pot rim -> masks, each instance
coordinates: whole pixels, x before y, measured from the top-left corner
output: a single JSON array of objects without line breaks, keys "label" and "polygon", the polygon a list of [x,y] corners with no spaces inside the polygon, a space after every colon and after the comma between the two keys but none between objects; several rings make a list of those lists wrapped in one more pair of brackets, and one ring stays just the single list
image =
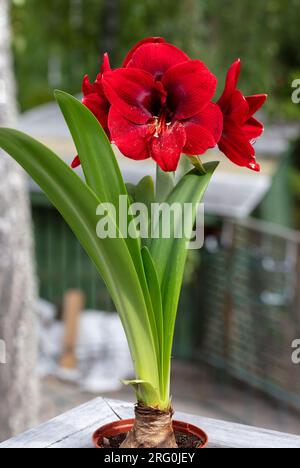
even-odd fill
[{"label": "pot rim", "polygon": [[[98,449],[102,448],[99,443],[99,440],[105,437],[107,438],[124,433],[128,433],[132,428],[134,424],[134,419],[123,420],[115,421],[111,423],[105,425],[96,430],[92,437],[94,446]],[[193,435],[197,437],[202,441],[202,445],[197,448],[203,449],[207,447],[208,443],[208,435],[200,428],[191,424],[184,422],[173,420],[173,426],[175,430],[180,431],[184,433]]]}]

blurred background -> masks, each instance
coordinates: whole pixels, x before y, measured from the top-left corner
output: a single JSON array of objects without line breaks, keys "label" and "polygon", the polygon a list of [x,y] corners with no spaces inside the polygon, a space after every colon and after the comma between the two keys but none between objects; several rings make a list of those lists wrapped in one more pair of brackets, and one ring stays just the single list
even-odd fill
[{"label": "blurred background", "polygon": [[[257,174],[233,166],[219,153],[212,151],[205,158],[221,159],[221,167],[206,195],[206,241],[202,251],[190,253],[180,306],[174,351],[173,399],[177,409],[206,416],[300,434],[300,365],[292,362],[292,344],[300,335],[300,106],[293,94],[300,78],[300,0],[205,0],[142,0],[0,0],[0,126],[16,125],[51,147],[69,163],[76,152],[53,98],[53,89],[58,88],[80,96],[82,78],[88,72],[92,81],[98,72],[103,52],[109,51],[112,66],[119,66],[128,49],[145,36],[163,36],[194,57],[203,60],[219,78],[218,96],[222,91],[227,70],[234,60],[240,56],[243,65],[241,87],[246,94],[269,93],[269,98],[261,116],[266,124],[265,136],[255,145],[263,173]],[[9,159],[0,157],[0,337],[7,342],[6,364],[0,364],[0,440],[100,395],[134,401],[134,395],[119,383],[120,378],[130,377],[132,373],[126,342],[112,303],[94,268],[69,229],[35,184],[26,178]],[[133,163],[119,155],[120,165],[127,181],[135,183],[146,173],[154,174],[154,163]]]}]

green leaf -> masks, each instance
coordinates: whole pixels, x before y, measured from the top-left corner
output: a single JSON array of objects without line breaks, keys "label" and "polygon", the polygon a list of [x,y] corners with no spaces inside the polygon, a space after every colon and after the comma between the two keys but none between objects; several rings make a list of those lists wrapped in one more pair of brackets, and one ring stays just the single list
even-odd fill
[{"label": "green leaf", "polygon": [[177,170],[176,173],[176,179],[179,180],[189,172],[191,171],[193,167],[189,156],[183,154],[180,159],[179,165]]},{"label": "green leaf", "polygon": [[130,183],[126,183],[126,187],[128,195],[129,195],[130,203],[134,203],[135,201],[135,194],[136,186],[134,184]]},{"label": "green leaf", "polygon": [[173,172],[163,172],[157,164],[156,181],[156,200],[159,204],[165,201],[174,188],[175,184],[175,173]]},{"label": "green leaf", "polygon": [[103,129],[93,114],[79,100],[68,94],[62,91],[56,90],[55,97],[60,107],[75,143],[87,183],[101,201],[113,203],[117,207],[119,203],[119,195],[128,195],[111,145]]},{"label": "green leaf", "polygon": [[[182,224],[182,219],[174,219],[172,224],[171,235],[169,239],[159,238],[152,240],[150,251],[152,256],[157,273],[162,295],[163,310],[164,316],[164,350],[163,357],[164,361],[163,368],[165,382],[169,382],[170,364],[174,331],[178,305],[182,284],[187,254],[187,243],[190,239],[193,229],[196,212],[194,212],[194,218],[189,228],[191,234],[179,239],[175,238],[175,230],[178,223]],[[193,203],[194,206],[201,201],[218,163],[209,163],[204,165],[206,173],[201,175],[196,169],[188,173],[178,184],[165,202],[171,205],[178,202],[183,207],[185,203]],[[157,237],[160,231],[162,218],[160,218],[160,224],[156,227],[157,233]],[[169,393],[169,388],[165,387],[166,396]]]},{"label": "green leaf", "polygon": [[145,271],[147,281],[152,302],[155,323],[158,337],[159,337],[160,355],[161,356],[163,348],[163,318],[162,301],[161,292],[156,269],[151,255],[149,250],[145,245],[142,249],[142,255]]},{"label": "green leaf", "polygon": [[197,169],[200,174],[206,174],[206,171],[204,166],[200,158],[201,157],[196,156],[192,156],[190,157],[188,156],[192,165]]},{"label": "green leaf", "polygon": [[147,397],[147,389],[144,393],[147,404],[155,404],[159,403],[160,381],[157,352],[149,319],[147,306],[139,277],[126,243],[122,237],[114,239],[110,238],[102,239],[98,238],[96,231],[97,220],[96,211],[100,202],[95,193],[57,156],[47,148],[38,142],[18,131],[0,128],[0,147],[8,153],[19,163],[44,191],[49,199],[61,213],[94,263],[105,282],[121,318],[127,337],[138,378],[150,382],[157,394],[157,399],[153,402],[153,393]]},{"label": "green leaf", "polygon": [[132,203],[143,203],[147,208],[150,215],[151,213],[151,207],[155,200],[155,188],[153,178],[150,176],[146,176],[136,185],[130,183],[126,183],[126,188],[129,195]]},{"label": "green leaf", "polygon": [[146,176],[140,181],[136,187],[135,192],[135,201],[146,205],[149,211],[151,211],[151,206],[155,201],[155,188],[153,178],[150,176]]},{"label": "green leaf", "polygon": [[[137,186],[132,186],[132,184],[129,184],[130,194],[131,192],[132,203],[140,203],[144,204],[147,209],[147,216],[143,216],[143,219],[144,226],[148,226],[148,238],[141,238],[142,245],[148,246],[150,242],[151,232],[152,227],[151,224],[151,211],[152,205],[155,201],[155,188],[153,180],[151,176],[146,176],[139,182]],[[143,210],[141,214],[143,215]]]},{"label": "green leaf", "polygon": [[153,399],[157,398],[156,397],[156,392],[152,385],[148,382],[143,380],[121,380],[121,383],[126,386],[132,386],[136,392],[138,400],[139,401],[144,401],[145,399],[145,390],[147,393],[147,395],[153,395]]},{"label": "green leaf", "polygon": [[[119,197],[124,196],[129,209],[129,204],[128,194],[114,153],[111,145],[102,127],[91,111],[78,100],[72,96],[62,91],[56,90],[55,96],[67,123],[77,149],[87,183],[97,196],[102,203],[112,203],[116,209],[117,217],[117,225],[121,231],[122,235],[126,238],[126,242],[139,274],[143,275],[139,240],[126,235],[124,231],[124,227],[119,225]],[[132,221],[132,217],[128,216],[128,222]],[[126,224],[125,229],[129,226]]]}]

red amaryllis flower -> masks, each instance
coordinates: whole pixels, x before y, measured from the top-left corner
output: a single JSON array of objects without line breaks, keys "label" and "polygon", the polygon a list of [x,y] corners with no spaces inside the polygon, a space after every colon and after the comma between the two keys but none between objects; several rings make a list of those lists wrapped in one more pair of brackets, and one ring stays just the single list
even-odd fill
[{"label": "red amaryllis flower", "polygon": [[264,125],[252,116],[262,107],[268,95],[262,94],[246,97],[237,89],[237,85],[240,74],[241,66],[240,60],[237,60],[230,68],[227,75],[226,85],[223,94],[218,102],[223,114],[224,120],[222,137],[219,143],[219,148],[231,161],[240,166],[245,167],[258,172],[260,171],[260,166],[257,162],[255,156],[255,151],[253,145],[256,139],[261,136],[264,130]]},{"label": "red amaryllis flower", "polygon": [[[108,54],[104,54],[103,63],[100,74],[99,73],[94,83],[90,82],[88,75],[84,76],[82,87],[83,94],[84,96],[82,102],[96,117],[109,137],[110,139],[110,134],[108,126],[108,117],[110,106],[110,104],[105,95],[103,90],[102,79],[103,73],[111,70]],[[78,156],[72,161],[72,168],[77,168],[80,164],[80,160]]]},{"label": "red amaryllis flower", "polygon": [[223,117],[219,107],[211,102],[215,92],[217,80],[202,62],[197,60],[193,61],[179,49],[160,38],[150,38],[141,42],[131,50],[123,64],[127,67],[104,73],[103,78],[104,91],[112,106],[110,110],[108,124],[112,140],[124,155],[132,159],[140,160],[152,157],[164,171],[176,171],[181,153],[192,155],[200,155],[210,148],[215,146],[221,137]]}]

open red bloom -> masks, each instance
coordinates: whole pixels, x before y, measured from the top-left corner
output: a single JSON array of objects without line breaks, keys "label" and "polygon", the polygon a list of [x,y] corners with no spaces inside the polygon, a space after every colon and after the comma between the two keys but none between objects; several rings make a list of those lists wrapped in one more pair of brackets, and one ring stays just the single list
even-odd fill
[{"label": "open red bloom", "polygon": [[224,119],[224,123],[222,137],[219,143],[219,148],[231,161],[240,166],[249,168],[258,172],[260,171],[260,166],[257,162],[255,156],[255,151],[253,145],[256,139],[261,136],[264,130],[264,125],[252,116],[262,107],[266,100],[267,95],[263,94],[246,97],[237,89],[237,85],[240,74],[241,66],[240,60],[237,60],[230,68],[228,72],[225,89],[218,103],[222,111]]},{"label": "open red bloom", "polygon": [[[108,126],[108,116],[110,108],[110,104],[104,93],[102,82],[103,73],[111,70],[108,55],[104,53],[103,63],[100,74],[98,74],[95,82],[91,83],[88,76],[86,75],[83,80],[82,89],[84,96],[82,102],[96,117],[109,137],[110,139],[110,134]],[[77,168],[80,164],[80,160],[78,156],[72,161],[72,168]]]},{"label": "open red bloom", "polygon": [[146,159],[152,157],[164,171],[176,171],[181,153],[192,155],[200,155],[217,144],[221,136],[223,118],[219,107],[211,102],[215,92],[217,80],[202,62],[197,60],[193,61],[179,49],[159,38],[150,38],[142,41],[130,51],[124,63],[125,67],[120,69],[104,73],[102,81],[105,94],[111,105],[108,122],[112,140],[124,155],[135,160]]}]

